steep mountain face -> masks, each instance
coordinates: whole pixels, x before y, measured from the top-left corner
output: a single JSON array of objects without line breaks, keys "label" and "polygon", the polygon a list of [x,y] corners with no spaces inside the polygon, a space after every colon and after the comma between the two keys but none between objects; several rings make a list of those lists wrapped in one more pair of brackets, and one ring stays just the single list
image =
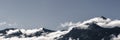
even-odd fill
[{"label": "steep mountain face", "polygon": [[89,25],[91,26],[88,27],[88,29],[80,29],[76,27],[72,29],[69,33],[66,34],[61,38],[58,40],[69,40],[69,38],[71,38],[77,40],[77,39],[82,40],[104,40],[102,39],[106,40],[110,40],[113,36],[118,36],[116,35],[120,34],[120,28],[119,27],[111,28],[103,28],[93,23]]},{"label": "steep mountain face", "polygon": [[[79,23],[80,26],[76,27],[73,27],[71,31],[64,35],[63,36],[63,37],[58,40],[67,40],[71,39],[78,40],[114,40],[113,37],[118,37],[118,36],[120,33],[120,25],[119,27],[120,23],[118,22],[120,22],[118,19],[117,21],[115,20],[111,21],[111,19],[103,17],[103,16],[100,17],[94,18],[86,21],[80,24],[87,25],[86,29],[80,29],[85,26],[81,26]],[[73,26],[78,26],[74,24],[71,26],[75,25]],[[119,38],[118,40],[120,40]],[[70,25],[69,24],[69,26],[70,26]]]},{"label": "steep mountain face", "polygon": [[67,30],[62,30],[56,31],[43,28],[35,29],[24,29],[10,28],[2,30],[0,30],[0,39],[5,40],[120,40],[120,20],[112,20],[108,18],[102,16],[100,17],[96,17],[89,20],[83,22],[73,23],[66,23],[61,26],[69,27],[69,29]]}]

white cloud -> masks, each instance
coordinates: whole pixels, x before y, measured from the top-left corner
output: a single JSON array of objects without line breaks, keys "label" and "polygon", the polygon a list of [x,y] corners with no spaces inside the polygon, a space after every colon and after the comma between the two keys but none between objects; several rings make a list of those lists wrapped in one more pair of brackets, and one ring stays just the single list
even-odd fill
[{"label": "white cloud", "polygon": [[40,28],[38,29],[30,29],[26,30],[24,29],[20,29],[21,32],[27,35],[30,35],[35,33],[36,32],[44,30],[42,29],[44,28]]},{"label": "white cloud", "polygon": [[120,34],[116,37],[117,36],[112,36],[114,37],[110,39],[113,40],[120,40]]},{"label": "white cloud", "polygon": [[108,18],[106,19],[104,19],[100,17],[97,17],[93,18],[89,20],[82,22],[75,23],[69,22],[67,22],[63,24],[61,24],[61,26],[66,27],[79,27],[83,29],[89,28],[87,27],[90,26],[85,24],[89,23],[95,23],[100,26],[104,28],[111,28],[116,27],[120,27],[120,20],[112,20]]},{"label": "white cloud", "polygon": [[11,30],[7,31],[7,35],[20,31],[17,29],[15,30]]},{"label": "white cloud", "polygon": [[[5,38],[1,36],[0,39],[3,40],[57,40],[54,38],[59,38],[60,36],[65,34],[69,32],[67,31],[56,31],[58,32],[53,32],[49,34],[43,36],[35,37],[36,36],[32,37],[26,37],[28,38],[23,37],[21,38],[17,37]],[[16,31],[13,31],[9,32],[9,34],[13,32],[14,32]]]}]

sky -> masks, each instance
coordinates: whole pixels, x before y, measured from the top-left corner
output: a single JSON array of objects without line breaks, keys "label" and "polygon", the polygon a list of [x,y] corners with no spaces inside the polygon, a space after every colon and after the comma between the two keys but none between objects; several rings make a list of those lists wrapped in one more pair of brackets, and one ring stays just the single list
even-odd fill
[{"label": "sky", "polygon": [[77,22],[87,20],[94,17],[103,16],[114,19],[120,19],[120,0],[0,0],[0,22],[13,23],[21,25],[24,25],[22,26],[11,26],[6,27],[2,26],[4,27],[1,26],[1,28],[10,28],[14,27],[19,28],[38,28],[42,27],[55,30],[58,29],[62,28],[60,27],[60,23],[61,24],[63,23],[72,21],[73,22]]}]

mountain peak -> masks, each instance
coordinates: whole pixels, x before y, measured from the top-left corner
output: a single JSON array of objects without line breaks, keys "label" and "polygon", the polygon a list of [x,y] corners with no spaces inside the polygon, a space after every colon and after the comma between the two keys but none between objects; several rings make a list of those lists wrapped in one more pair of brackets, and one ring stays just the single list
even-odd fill
[{"label": "mountain peak", "polygon": [[106,20],[107,18],[103,16],[101,16],[99,17]]}]

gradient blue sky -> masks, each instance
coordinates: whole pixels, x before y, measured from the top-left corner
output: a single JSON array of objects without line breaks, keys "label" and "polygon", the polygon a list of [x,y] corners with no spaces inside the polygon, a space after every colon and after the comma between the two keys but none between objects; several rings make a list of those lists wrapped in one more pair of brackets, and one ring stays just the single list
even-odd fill
[{"label": "gradient blue sky", "polygon": [[[76,22],[86,20],[96,16],[103,16],[108,17],[114,19],[120,19],[120,0],[0,0],[0,19],[3,20],[7,20],[12,22],[16,22],[17,24],[28,25],[33,25],[29,27],[21,27],[23,28],[39,28],[34,26],[35,25],[41,25],[45,27],[45,28],[52,29],[57,29],[61,28],[59,27],[61,23],[63,23],[71,21]],[[16,27],[19,28],[20,28],[20,27]],[[35,27],[32,27],[33,26]]]}]

